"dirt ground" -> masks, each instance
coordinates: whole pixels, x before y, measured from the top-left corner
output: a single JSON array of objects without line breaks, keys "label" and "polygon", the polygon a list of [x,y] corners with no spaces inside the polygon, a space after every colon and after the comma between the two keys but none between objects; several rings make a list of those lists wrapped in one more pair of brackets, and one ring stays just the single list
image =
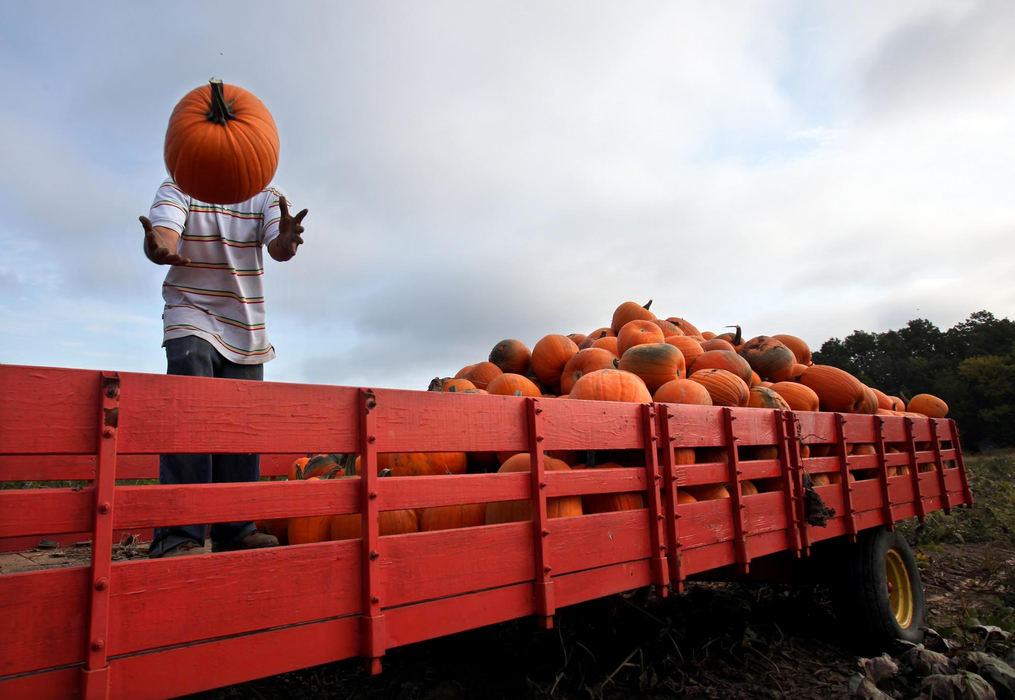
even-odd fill
[{"label": "dirt ground", "polygon": [[[518,620],[388,651],[383,661],[384,672],[375,678],[364,673],[361,661],[353,659],[206,692],[193,697],[211,700],[230,698],[382,698],[442,700],[473,698],[724,698],[854,698],[849,682],[858,672],[858,656],[844,641],[831,611],[827,593],[819,588],[750,584],[689,583],[684,594],[661,599],[645,590],[560,609],[554,630],[538,630],[531,620]],[[998,624],[1010,634],[1015,623],[1015,545],[1007,541],[957,545],[936,544],[917,549],[928,606],[929,646],[952,656],[966,650],[984,650],[1015,664],[1015,650],[1010,637],[983,638]],[[88,564],[91,548],[83,542],[77,546],[0,555],[0,573]],[[114,559],[146,557],[146,543],[126,539],[115,547]]]}]

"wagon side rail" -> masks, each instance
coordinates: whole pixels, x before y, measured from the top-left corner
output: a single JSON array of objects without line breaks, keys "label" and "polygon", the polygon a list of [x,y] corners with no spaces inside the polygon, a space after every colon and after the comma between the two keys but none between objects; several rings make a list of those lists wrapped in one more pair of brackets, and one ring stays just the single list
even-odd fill
[{"label": "wagon side rail", "polygon": [[[49,476],[71,463],[91,470],[89,484],[73,487],[0,490],[0,538],[25,538],[89,532],[93,543],[93,566],[0,575],[0,694],[10,697],[167,697],[356,656],[363,656],[376,672],[385,649],[529,615],[551,623],[556,608],[654,583],[662,590],[695,574],[788,550],[804,555],[808,543],[971,501],[953,423],[942,421],[827,415],[704,407],[622,404],[253,382],[0,365],[0,477],[18,474],[31,459]],[[111,562],[113,533],[163,525],[360,512],[365,535],[360,539],[170,559]],[[320,481],[170,486],[117,484],[135,460],[173,452],[251,452],[276,455],[359,452],[365,478]],[[530,499],[536,516],[530,521],[379,537],[376,514],[385,510]],[[407,451],[517,451],[530,453],[531,473],[477,474],[376,479],[376,454]],[[644,467],[548,472],[542,468],[542,450],[624,450],[644,454]],[[631,491],[646,494],[644,509],[547,519],[548,498]],[[801,520],[801,471],[864,476],[815,489],[838,514],[820,528]],[[874,441],[879,431],[908,449],[893,454],[799,457],[802,445]],[[737,498],[678,503],[679,488],[721,482],[732,485]],[[681,463],[679,450],[725,447],[724,461]],[[746,496],[739,486],[751,478],[785,484],[783,489]],[[912,467],[909,475],[888,476],[887,465]]]}]

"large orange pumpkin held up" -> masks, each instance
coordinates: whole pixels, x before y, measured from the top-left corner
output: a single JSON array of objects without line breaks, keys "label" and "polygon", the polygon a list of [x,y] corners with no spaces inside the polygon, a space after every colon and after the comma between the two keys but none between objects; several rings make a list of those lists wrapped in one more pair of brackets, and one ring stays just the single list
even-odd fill
[{"label": "large orange pumpkin held up", "polygon": [[170,117],[164,144],[165,163],[171,177],[182,190],[196,199],[213,204],[228,204],[242,202],[254,196],[269,184],[276,171],[279,155],[279,138],[272,115],[257,97],[242,88],[213,79],[209,85],[194,89],[180,100]]}]

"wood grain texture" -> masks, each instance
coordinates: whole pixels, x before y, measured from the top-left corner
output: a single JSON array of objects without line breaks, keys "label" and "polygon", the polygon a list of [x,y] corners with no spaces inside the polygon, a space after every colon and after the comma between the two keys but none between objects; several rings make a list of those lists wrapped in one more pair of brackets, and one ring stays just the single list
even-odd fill
[{"label": "wood grain texture", "polygon": [[[952,421],[673,405],[649,405],[252,382],[121,373],[115,456],[107,449],[104,464],[115,464],[115,478],[153,478],[160,452],[262,453],[262,474],[283,475],[297,454],[360,452],[368,479],[174,486],[119,485],[112,489],[112,531],[146,531],[154,525],[366,512],[366,539],[167,559],[113,562],[108,569],[108,627],[100,661],[108,655],[110,697],[162,697],[179,695],[357,655],[380,658],[385,649],[523,616],[651,584],[665,575],[693,575],[792,548],[797,535],[813,543],[971,500]],[[98,474],[100,377],[95,371],[0,366],[0,480],[94,480]],[[80,692],[93,587],[89,568],[0,575],[0,694],[72,697]],[[811,472],[875,473],[878,477],[816,488],[836,514],[824,527],[808,526],[789,532],[787,495],[779,491],[743,496],[742,541],[731,514],[736,498],[672,505],[672,487],[772,478],[785,479],[779,459],[749,459],[754,450],[726,451],[736,458],[733,474],[726,461],[685,465],[651,448],[660,434],[668,447],[723,447],[734,437],[738,446],[834,443],[842,437],[833,455],[793,462]],[[386,510],[513,500],[633,491],[645,493],[651,507],[627,511],[380,537],[375,515]],[[543,450],[642,450],[647,468],[592,469],[561,472],[377,478],[376,454],[415,451],[528,451],[538,455]],[[84,488],[0,490],[0,544],[95,531],[95,490]],[[900,453],[845,456],[844,445],[863,442],[902,449]],[[887,479],[882,468],[928,463],[938,468]],[[655,486],[652,470],[661,463],[669,481]]]},{"label": "wood grain texture", "polygon": [[89,570],[85,567],[68,568],[0,575],[0,677],[39,669],[50,668],[82,662],[84,658],[89,605]]}]

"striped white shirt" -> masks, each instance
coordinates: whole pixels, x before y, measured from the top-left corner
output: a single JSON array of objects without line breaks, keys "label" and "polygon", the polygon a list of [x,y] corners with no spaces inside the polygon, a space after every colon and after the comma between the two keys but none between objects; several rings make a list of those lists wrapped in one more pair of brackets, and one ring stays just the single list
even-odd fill
[{"label": "striped white shirt", "polygon": [[170,266],[163,285],[164,311],[164,341],[193,334],[208,341],[227,359],[240,364],[261,364],[276,356],[266,334],[263,289],[263,251],[277,235],[280,216],[279,198],[284,194],[274,187],[266,188],[249,200],[237,204],[217,205],[201,202],[184,193],[170,178],[159,187],[149,214],[152,225],[166,227],[180,234],[179,254],[192,260],[187,266]]}]

